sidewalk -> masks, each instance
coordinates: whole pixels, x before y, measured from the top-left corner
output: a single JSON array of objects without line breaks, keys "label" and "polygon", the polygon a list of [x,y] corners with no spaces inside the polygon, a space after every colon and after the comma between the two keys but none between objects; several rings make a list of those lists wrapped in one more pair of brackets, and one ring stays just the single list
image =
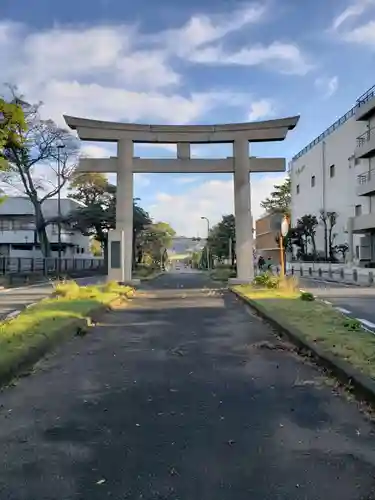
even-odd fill
[{"label": "sidewalk", "polygon": [[267,498],[356,500],[372,497],[375,469],[375,437],[371,423],[358,410],[356,404],[334,393],[319,371],[290,350],[290,346],[279,341],[270,328],[227,291],[218,289],[202,274],[165,275],[143,286],[143,292],[127,308],[108,313],[85,337],[76,338],[39,366],[35,373],[3,392],[0,416],[0,497],[21,500],[77,498],[81,500],[123,499],[236,500],[263,500]]}]

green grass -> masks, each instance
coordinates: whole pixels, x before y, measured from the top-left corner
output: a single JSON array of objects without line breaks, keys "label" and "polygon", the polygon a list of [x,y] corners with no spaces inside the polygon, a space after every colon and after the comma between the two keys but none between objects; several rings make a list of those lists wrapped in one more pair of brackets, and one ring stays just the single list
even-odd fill
[{"label": "green grass", "polygon": [[121,287],[114,283],[109,283],[103,286],[97,286],[79,287],[75,282],[57,283],[53,296],[38,303],[26,309],[18,316],[11,320],[0,322],[0,372],[6,368],[18,365],[31,349],[36,349],[45,342],[53,339],[77,320],[86,318],[88,314],[100,306],[107,306],[121,296],[130,296],[133,290],[129,287]]},{"label": "green grass", "polygon": [[270,313],[273,313],[284,320],[286,324],[296,327],[304,338],[311,342],[315,342],[328,352],[333,354],[351,364],[352,366],[375,379],[375,336],[362,328],[359,324],[355,324],[350,320],[329,306],[318,301],[302,301],[298,291],[288,290],[257,289],[251,286],[236,286],[232,287],[241,294],[254,300]]}]

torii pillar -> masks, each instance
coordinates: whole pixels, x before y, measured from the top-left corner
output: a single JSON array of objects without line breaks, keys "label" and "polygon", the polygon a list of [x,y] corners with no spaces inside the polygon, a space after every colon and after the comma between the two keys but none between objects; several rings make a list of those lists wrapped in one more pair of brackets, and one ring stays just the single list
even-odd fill
[{"label": "torii pillar", "polygon": [[[284,158],[258,158],[249,156],[249,142],[283,141],[289,130],[294,129],[299,120],[299,116],[259,122],[213,125],[146,125],[109,122],[65,116],[65,120],[69,127],[77,131],[81,140],[93,141],[116,142],[118,146],[118,156],[113,158],[95,159],[81,158],[77,172],[88,172],[117,173],[117,181],[116,230],[110,232],[109,239],[109,278],[126,283],[133,283],[132,275],[133,225],[133,173],[147,172],[170,173],[234,173],[234,194],[236,237],[237,277],[230,281],[237,284],[250,284],[254,276],[253,247],[253,224],[251,211],[250,172],[284,172],[286,163]],[[177,144],[177,159],[149,159],[135,158],[133,154],[134,142],[143,143],[170,143]],[[204,144],[207,143],[233,143],[233,157],[221,159],[190,159],[190,144]]]}]

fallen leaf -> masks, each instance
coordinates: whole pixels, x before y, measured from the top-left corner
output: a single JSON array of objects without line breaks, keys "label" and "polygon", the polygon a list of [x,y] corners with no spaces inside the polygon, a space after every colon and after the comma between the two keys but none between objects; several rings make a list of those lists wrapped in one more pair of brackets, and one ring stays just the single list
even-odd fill
[{"label": "fallen leaf", "polygon": [[96,485],[97,483],[97,485],[101,485],[105,483],[107,481],[104,479],[99,479],[101,480],[97,481]]}]

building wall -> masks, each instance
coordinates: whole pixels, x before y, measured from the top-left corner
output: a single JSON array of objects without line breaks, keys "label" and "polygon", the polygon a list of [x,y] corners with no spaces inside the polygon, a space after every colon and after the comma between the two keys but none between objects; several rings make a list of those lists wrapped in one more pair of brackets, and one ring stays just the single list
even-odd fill
[{"label": "building wall", "polygon": [[[24,197],[8,197],[4,202],[0,204],[0,255],[12,257],[40,257],[41,253],[40,249],[34,247],[35,229],[35,222],[34,209],[28,198]],[[90,245],[90,238],[77,231],[73,231],[62,226],[61,239],[64,248],[62,256],[68,258],[91,258]],[[46,200],[42,207],[43,212],[47,220],[58,215],[57,204],[57,199]],[[66,215],[79,206],[74,200],[66,199],[61,199],[61,214]],[[47,234],[51,244],[58,244],[58,225],[54,223],[47,226]],[[57,251],[53,251],[51,256],[57,256]]]},{"label": "building wall", "polygon": [[[297,219],[306,214],[312,214],[318,217],[321,209],[337,212],[338,216],[334,231],[337,235],[335,239],[335,244],[348,243],[347,224],[348,218],[358,214],[359,209],[363,215],[375,210],[375,196],[357,196],[356,191],[358,183],[357,176],[375,167],[375,158],[355,160],[354,153],[356,146],[356,138],[368,129],[368,122],[356,121],[352,109],[344,121],[345,115],[336,125],[332,131],[297,158],[293,159],[290,164],[290,171],[292,195],[292,225],[296,225]],[[324,226],[320,223],[317,229],[316,238],[317,250],[324,252]],[[362,235],[354,235],[354,248],[360,247]],[[334,164],[334,172],[330,168]],[[314,175],[315,180],[311,181]]]},{"label": "building wall", "polygon": [[256,230],[256,234],[255,245],[257,257],[262,256],[266,259],[270,257],[275,264],[280,264],[280,252],[276,242],[276,238],[280,231],[282,215],[268,214],[257,220],[255,224]]}]

